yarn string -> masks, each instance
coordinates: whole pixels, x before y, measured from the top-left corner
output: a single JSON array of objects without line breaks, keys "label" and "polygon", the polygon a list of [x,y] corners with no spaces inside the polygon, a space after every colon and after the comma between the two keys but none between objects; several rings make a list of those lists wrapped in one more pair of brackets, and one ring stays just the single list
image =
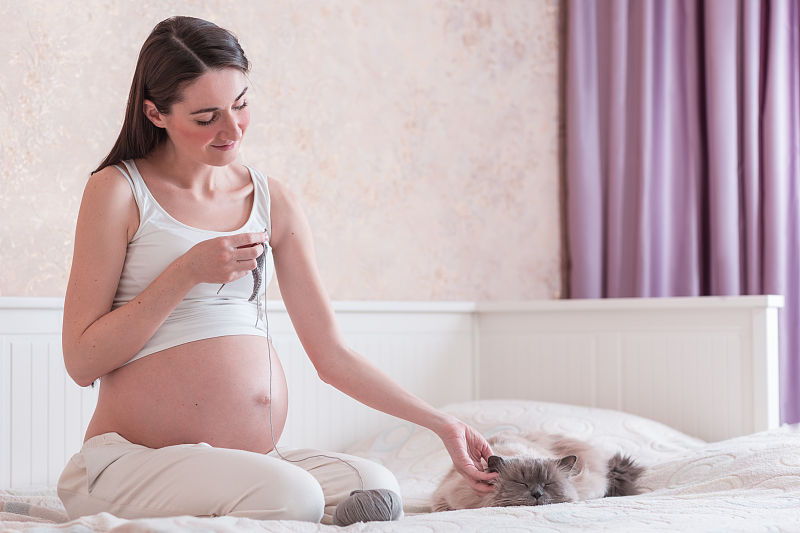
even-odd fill
[{"label": "yarn string", "polygon": [[347,466],[355,472],[359,479],[361,490],[364,490],[364,482],[360,473],[356,467],[342,458],[323,454],[317,454],[311,455],[302,459],[292,460],[283,456],[279,450],[275,441],[272,412],[272,374],[271,351],[269,336],[269,326],[266,308],[266,285],[265,288],[264,321],[266,326],[268,338],[267,344],[268,348],[269,388],[269,392],[270,400],[268,408],[270,433],[273,449],[280,458],[288,462],[297,463],[313,458],[319,457],[338,460]]},{"label": "yarn string", "polygon": [[[269,404],[268,409],[270,436],[274,451],[282,460],[292,463],[298,463],[313,458],[319,457],[337,460],[352,469],[359,479],[361,490],[353,490],[348,497],[337,504],[332,517],[333,524],[342,527],[358,522],[398,520],[403,515],[402,504],[399,495],[389,489],[375,489],[365,490],[363,477],[354,465],[340,457],[323,454],[314,454],[302,459],[292,460],[283,456],[278,448],[275,440],[272,410],[272,371],[271,348],[267,307],[267,283],[260,283],[264,291],[264,322],[266,329],[267,337],[269,381]],[[268,249],[265,242],[265,249],[261,258],[262,271]],[[257,314],[261,312],[260,298],[257,297]]]},{"label": "yarn string", "polygon": [[[274,432],[272,409],[272,400],[273,396],[272,391],[272,372],[271,347],[267,309],[267,283],[259,283],[263,289],[264,302],[263,309],[267,337],[269,381],[269,404],[268,409],[270,436],[273,447],[273,449],[280,458],[287,462],[296,463],[302,462],[308,459],[319,457],[338,460],[354,471],[358,477],[360,482],[361,490],[364,491],[364,481],[358,469],[353,465],[342,458],[323,454],[317,454],[311,455],[302,459],[292,460],[283,456],[277,447]],[[266,260],[265,256],[269,252],[268,243],[264,243],[264,250],[260,264],[263,273],[263,266]],[[256,325],[262,308],[260,304],[260,300],[258,297]]]},{"label": "yarn string", "polygon": [[[301,459],[290,459],[282,455],[275,440],[272,409],[273,389],[270,332],[267,308],[267,285],[264,281],[263,276],[265,268],[266,256],[270,249],[268,242],[264,242],[264,250],[257,260],[257,266],[252,272],[254,283],[254,289],[249,301],[256,300],[256,328],[263,309],[267,341],[269,392],[268,419],[271,442],[274,450],[279,458],[289,463],[299,463],[309,459],[318,457],[336,460],[342,463],[354,471],[359,480],[361,489],[352,491],[349,496],[337,505],[332,518],[335,525],[344,526],[357,522],[396,520],[402,516],[402,504],[399,495],[389,489],[375,489],[365,490],[363,477],[358,469],[351,463],[340,457],[323,454],[313,454]],[[258,292],[263,287],[263,308]],[[225,284],[223,284],[216,293],[219,294]]]},{"label": "yarn string", "polygon": [[[311,455],[302,459],[291,460],[282,455],[278,448],[275,440],[272,411],[272,372],[271,347],[267,309],[267,284],[263,282],[263,277],[265,269],[266,256],[270,249],[269,242],[262,243],[264,250],[261,255],[257,258],[257,266],[251,271],[254,282],[254,287],[253,292],[248,301],[256,300],[256,319],[255,326],[257,327],[259,318],[262,310],[261,300],[258,294],[259,288],[263,288],[263,304],[264,321],[267,333],[269,396],[268,417],[271,441],[273,449],[282,460],[293,463],[299,463],[309,459],[319,457],[338,460],[346,465],[354,471],[358,477],[360,482],[361,490],[364,491],[364,482],[360,473],[356,467],[342,458],[323,454],[317,454]],[[217,291],[218,295],[226,284],[224,282]]]}]

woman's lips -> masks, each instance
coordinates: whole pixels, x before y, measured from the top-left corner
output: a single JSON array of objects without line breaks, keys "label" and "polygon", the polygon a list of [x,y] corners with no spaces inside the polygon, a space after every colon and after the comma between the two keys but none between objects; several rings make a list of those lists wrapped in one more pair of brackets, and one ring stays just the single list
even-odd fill
[{"label": "woman's lips", "polygon": [[230,150],[234,148],[236,144],[236,142],[231,142],[230,144],[222,145],[210,145],[214,148],[222,151],[226,151]]}]

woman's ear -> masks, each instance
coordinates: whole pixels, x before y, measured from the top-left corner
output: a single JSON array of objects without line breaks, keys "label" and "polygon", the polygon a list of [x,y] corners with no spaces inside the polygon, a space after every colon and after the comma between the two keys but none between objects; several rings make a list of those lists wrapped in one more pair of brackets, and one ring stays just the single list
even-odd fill
[{"label": "woman's ear", "polygon": [[160,113],[155,105],[151,100],[145,99],[143,102],[143,111],[145,115],[156,127],[162,128],[166,127],[165,126],[164,114]]}]

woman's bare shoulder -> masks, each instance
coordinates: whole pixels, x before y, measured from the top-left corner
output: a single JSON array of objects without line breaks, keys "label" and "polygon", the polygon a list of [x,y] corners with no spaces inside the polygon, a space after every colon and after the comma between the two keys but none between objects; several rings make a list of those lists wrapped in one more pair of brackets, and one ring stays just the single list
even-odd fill
[{"label": "woman's bare shoulder", "polygon": [[88,200],[119,201],[129,200],[134,201],[133,193],[127,180],[118,169],[111,166],[107,166],[91,175],[88,180],[84,190],[84,198]]},{"label": "woman's bare shoulder", "polygon": [[271,240],[274,245],[279,245],[283,237],[287,234],[293,234],[307,225],[306,219],[298,197],[294,192],[281,181],[272,177],[268,177],[268,184],[270,191],[270,215],[272,227],[272,236]]},{"label": "woman's bare shoulder", "polygon": [[271,208],[271,212],[273,216],[291,216],[299,213],[301,209],[299,198],[292,190],[281,181],[270,176],[268,180]]},{"label": "woman's bare shoulder", "polygon": [[286,185],[280,180],[272,176],[268,176],[267,179],[269,190],[270,196],[271,198],[276,197],[282,201],[286,201],[289,197],[293,196],[292,193]]},{"label": "woman's bare shoulder", "polygon": [[107,166],[91,175],[85,186],[82,203],[82,211],[92,218],[102,219],[105,224],[112,222],[116,224],[124,223],[128,229],[128,238],[132,237],[138,227],[139,213],[131,186],[120,170],[111,166]]}]

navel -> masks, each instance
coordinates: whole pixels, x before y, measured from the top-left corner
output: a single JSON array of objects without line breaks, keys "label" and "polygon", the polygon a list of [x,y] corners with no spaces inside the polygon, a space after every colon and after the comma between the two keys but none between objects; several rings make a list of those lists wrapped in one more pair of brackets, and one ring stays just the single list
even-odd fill
[{"label": "navel", "polygon": [[271,402],[270,400],[270,396],[267,394],[263,394],[265,395],[258,395],[257,398],[257,403],[260,405],[268,406]]}]

